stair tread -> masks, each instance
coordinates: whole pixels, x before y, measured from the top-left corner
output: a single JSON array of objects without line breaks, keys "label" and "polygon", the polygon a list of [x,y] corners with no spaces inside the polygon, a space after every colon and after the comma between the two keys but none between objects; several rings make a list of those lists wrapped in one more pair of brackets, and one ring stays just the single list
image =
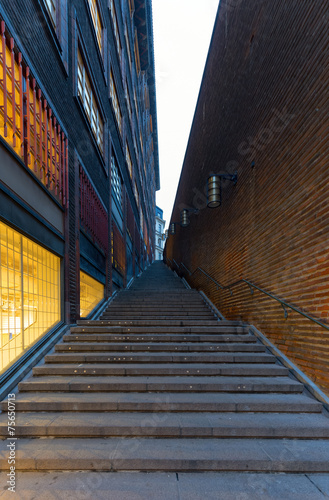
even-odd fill
[{"label": "stair tread", "polygon": [[243,352],[239,353],[217,352],[201,352],[196,354],[191,352],[174,352],[164,354],[160,352],[145,353],[141,352],[129,352],[128,356],[126,352],[118,351],[111,355],[100,352],[96,354],[94,353],[87,353],[79,354],[68,351],[60,353],[49,354],[45,358],[46,362],[58,360],[59,361],[73,359],[77,362],[92,361],[112,362],[115,361],[119,362],[128,361],[150,362],[154,361],[161,362],[181,362],[196,363],[200,362],[204,363],[213,362],[259,362],[273,364],[276,362],[276,358],[271,354],[263,353],[255,353]]},{"label": "stair tread", "polygon": [[204,337],[195,335],[183,336],[179,335],[175,336],[169,335],[166,337],[163,335],[143,335],[142,337],[139,335],[128,335],[120,336],[116,334],[108,335],[105,333],[100,335],[96,333],[92,334],[87,332],[75,333],[73,332],[63,337],[64,342],[77,341],[92,342],[112,342],[116,341],[127,342],[146,342],[158,343],[162,342],[169,343],[180,343],[182,342],[190,344],[193,342],[204,345],[217,343],[230,342],[236,342],[257,343],[256,337],[249,335],[226,335],[216,336],[218,335],[208,336],[204,335]]},{"label": "stair tread", "polygon": [[70,343],[67,342],[56,345],[56,351],[67,350],[76,350],[80,349],[85,350],[90,349],[91,351],[102,350],[109,350],[107,351],[122,349],[126,352],[129,351],[164,351],[185,351],[194,352],[198,351],[211,352],[229,351],[234,352],[244,351],[253,352],[266,352],[266,347],[260,344],[240,343],[228,343],[230,344],[221,343],[217,345],[213,343],[191,343],[187,342],[183,343],[162,343],[158,342],[148,343],[143,342],[130,344],[124,341],[120,342],[84,342],[80,343],[79,341]]},{"label": "stair tread", "polygon": [[[259,363],[250,365],[251,364],[236,363],[232,368],[232,364],[218,363],[210,363],[206,365],[196,363],[191,366],[183,363],[167,363],[163,364],[159,363],[154,364],[150,363],[145,367],[149,370],[155,369],[180,369],[188,373],[192,370],[198,370],[202,375],[202,371],[209,370],[217,370],[219,371],[227,369],[248,369],[252,368],[257,369],[263,369],[271,371],[284,372],[288,373],[288,369],[277,364],[272,365]],[[100,368],[104,368],[104,364],[95,363],[81,364],[78,366],[74,363],[61,364],[60,367],[56,364],[47,363],[41,366],[38,366],[33,369],[45,368],[48,369],[52,368],[53,369],[65,368],[70,369],[86,369],[91,370]],[[118,364],[108,363],[105,367],[109,369],[114,368],[127,369],[131,370],[145,368],[138,364],[131,363],[126,365],[120,365],[118,368]]]},{"label": "stair tread", "polygon": [[[127,412],[105,413],[58,413],[52,412],[32,413],[17,413],[15,424],[15,436],[31,434],[39,436],[66,435],[72,436],[87,435],[96,436],[99,432],[103,435],[146,435],[153,436],[174,435],[182,438],[194,436],[213,436],[258,437],[262,436],[269,437],[324,438],[329,439],[329,419],[322,414],[288,414],[263,413],[260,419],[258,414],[248,413],[188,413],[163,413],[159,419],[154,413],[131,413]],[[0,417],[0,436],[8,437],[8,416],[3,413]]]},{"label": "stair tread", "polygon": [[[242,439],[194,438],[178,439],[172,438],[158,439],[140,438],[136,444],[127,439],[117,438],[105,438],[39,439],[28,438],[20,440],[16,452],[16,470],[89,470],[91,466],[97,470],[189,470],[245,470],[278,471],[329,472],[329,448],[327,440],[261,439]],[[7,440],[1,440],[0,445],[0,469],[8,471],[8,455]]]},{"label": "stair tread", "polygon": [[171,390],[186,390],[190,391],[207,390],[216,391],[220,390],[229,391],[261,391],[266,390],[270,391],[289,390],[303,391],[303,385],[296,381],[284,376],[274,377],[246,377],[222,376],[202,377],[192,376],[188,377],[182,376],[173,377],[163,376],[85,376],[46,376],[34,377],[19,383],[19,390],[58,390],[69,391],[83,388],[83,390],[104,390],[108,391],[131,390]]},{"label": "stair tread", "polygon": [[[202,405],[209,404],[213,405],[218,404],[231,404],[232,411],[247,407],[252,404],[257,405],[275,406],[284,404],[293,405],[304,405],[318,410],[322,410],[322,404],[314,399],[303,394],[264,394],[250,393],[214,393],[210,394],[196,393],[136,393],[132,392],[116,393],[94,393],[86,392],[69,394],[65,393],[36,393],[19,393],[16,397],[16,404],[18,408],[21,403],[31,403],[36,404],[45,402],[66,403],[76,404],[82,402],[94,404],[101,403],[114,403],[119,410],[121,403],[129,403],[135,405],[139,405],[143,403],[153,403],[156,405],[164,404],[169,405],[181,405],[185,404]],[[1,403],[3,412],[7,410],[7,400]]]}]

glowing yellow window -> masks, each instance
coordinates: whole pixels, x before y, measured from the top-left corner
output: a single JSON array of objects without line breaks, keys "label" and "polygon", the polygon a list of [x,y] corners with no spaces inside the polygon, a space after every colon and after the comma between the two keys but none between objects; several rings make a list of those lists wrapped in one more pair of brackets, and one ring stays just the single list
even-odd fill
[{"label": "glowing yellow window", "polygon": [[0,371],[4,370],[60,320],[60,259],[56,256],[31,240],[25,237],[5,224],[0,223],[0,324],[1,328],[0,349]]},{"label": "glowing yellow window", "polygon": [[80,317],[86,317],[96,306],[104,297],[104,292],[105,288],[104,285],[87,274],[81,271],[80,274]]}]

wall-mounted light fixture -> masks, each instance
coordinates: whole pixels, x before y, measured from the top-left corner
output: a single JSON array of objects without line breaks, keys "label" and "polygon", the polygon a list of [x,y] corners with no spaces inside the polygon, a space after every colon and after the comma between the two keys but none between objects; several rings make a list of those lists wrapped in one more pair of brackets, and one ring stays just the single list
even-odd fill
[{"label": "wall-mounted light fixture", "polygon": [[182,227],[186,227],[188,226],[190,222],[189,217],[189,211],[187,209],[183,209],[181,212],[181,225]]},{"label": "wall-mounted light fixture", "polygon": [[176,230],[176,223],[171,223],[170,226],[170,234],[173,235],[175,234]]},{"label": "wall-mounted light fixture", "polygon": [[207,184],[207,192],[208,200],[207,205],[211,208],[215,208],[221,205],[222,193],[222,187],[221,185],[222,179],[232,181],[235,185],[237,182],[237,173],[236,171],[233,175],[227,174],[215,174],[208,177]]}]

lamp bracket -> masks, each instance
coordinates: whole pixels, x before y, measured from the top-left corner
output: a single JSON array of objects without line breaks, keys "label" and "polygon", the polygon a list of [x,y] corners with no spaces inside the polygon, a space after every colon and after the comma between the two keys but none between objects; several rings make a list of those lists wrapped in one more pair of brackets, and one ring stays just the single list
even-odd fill
[{"label": "lamp bracket", "polygon": [[281,304],[284,311],[284,315],[285,319],[288,319],[288,312],[285,306],[283,305],[285,304]]}]

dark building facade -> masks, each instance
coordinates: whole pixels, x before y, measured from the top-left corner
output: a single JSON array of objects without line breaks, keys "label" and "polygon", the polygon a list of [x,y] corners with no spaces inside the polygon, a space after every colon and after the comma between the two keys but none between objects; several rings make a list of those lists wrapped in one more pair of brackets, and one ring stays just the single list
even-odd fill
[{"label": "dark building facade", "polygon": [[[329,253],[328,111],[329,74],[327,64],[329,41],[327,25],[329,14],[328,2],[320,0],[315,3],[304,0],[251,1],[247,2],[224,0],[220,3],[171,221],[176,222],[174,235],[170,235],[166,245],[166,255],[175,269],[174,258],[181,273],[195,286],[204,290],[227,319],[240,319],[254,324],[314,381],[328,393],[329,389],[329,279],[328,257]],[[259,290],[259,288],[289,304],[318,322],[318,324]],[[208,208],[209,193],[214,199],[212,204],[218,208]],[[210,280],[198,267],[208,273],[218,284]],[[258,286],[249,288],[247,281]]]},{"label": "dark building facade", "polygon": [[124,287],[154,259],[155,192],[159,187],[159,173],[152,16],[151,0],[15,0],[0,3],[1,40],[0,45],[0,227],[1,249],[1,374],[47,334],[63,323],[73,323],[80,317],[88,317],[97,305],[112,295],[115,290]]}]

